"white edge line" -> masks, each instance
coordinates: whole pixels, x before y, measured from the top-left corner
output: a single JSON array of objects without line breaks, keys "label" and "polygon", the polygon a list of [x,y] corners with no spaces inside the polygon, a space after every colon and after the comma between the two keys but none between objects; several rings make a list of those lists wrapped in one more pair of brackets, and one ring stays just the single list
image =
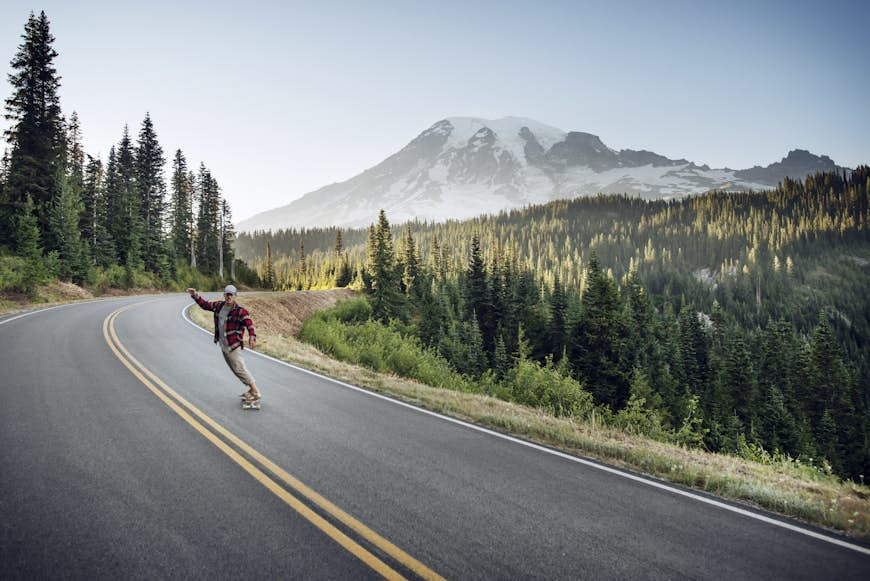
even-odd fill
[{"label": "white edge line", "polygon": [[[865,554],[870,556],[870,549],[786,522],[778,520],[688,491],[677,488],[633,474],[546,447],[444,415],[338,380],[255,351],[249,352],[293,369],[331,382],[346,388],[425,414],[459,425],[578,463],[704,503],[817,539]],[[184,307],[181,312],[182,318],[197,329],[209,335],[211,333],[197,324],[187,315],[187,311],[195,305],[191,304]]]},{"label": "white edge line", "polygon": [[90,304],[100,302],[104,302],[121,299],[135,299],[152,296],[168,296],[170,295],[132,295],[113,297],[105,297],[95,298],[56,305],[49,307],[36,308],[0,321],[0,325],[8,323],[21,318],[40,313],[56,309],[86,304]]},{"label": "white edge line", "polygon": [[39,308],[22,313],[0,321],[0,325],[1,325],[32,315],[56,309],[72,306],[102,301],[108,299],[94,299],[92,300],[79,301],[71,303],[67,303],[50,307]]}]

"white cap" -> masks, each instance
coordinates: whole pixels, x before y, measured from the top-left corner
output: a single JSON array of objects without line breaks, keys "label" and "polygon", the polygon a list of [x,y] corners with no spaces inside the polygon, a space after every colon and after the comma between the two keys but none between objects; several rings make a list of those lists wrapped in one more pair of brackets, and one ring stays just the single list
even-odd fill
[{"label": "white cap", "polygon": [[236,295],[239,293],[238,292],[235,286],[231,285],[227,285],[224,290],[224,294],[231,294]]}]

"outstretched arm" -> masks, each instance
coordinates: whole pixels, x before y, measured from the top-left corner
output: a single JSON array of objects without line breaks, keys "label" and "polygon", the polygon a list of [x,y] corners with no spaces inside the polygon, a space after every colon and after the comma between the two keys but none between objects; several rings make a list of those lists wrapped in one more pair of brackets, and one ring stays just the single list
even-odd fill
[{"label": "outstretched arm", "polygon": [[200,307],[205,310],[214,311],[216,303],[214,302],[207,301],[197,294],[196,289],[192,288],[188,288],[187,291]]}]

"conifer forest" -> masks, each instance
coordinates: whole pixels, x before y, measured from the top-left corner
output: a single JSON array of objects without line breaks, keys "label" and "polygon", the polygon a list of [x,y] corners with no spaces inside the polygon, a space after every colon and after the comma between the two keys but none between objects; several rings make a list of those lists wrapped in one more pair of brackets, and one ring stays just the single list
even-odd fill
[{"label": "conifer forest", "polygon": [[57,278],[100,290],[108,288],[179,288],[186,284],[258,279],[234,257],[232,215],[215,177],[204,163],[192,168],[180,148],[172,156],[171,176],[168,185],[165,174],[166,155],[158,140],[155,124],[147,112],[135,134],[126,125],[119,129],[119,138],[104,160],[86,153],[81,142],[84,130],[75,111],[65,117],[59,98],[60,76],[54,64],[58,56],[45,12],[31,15],[24,28],[23,41],[11,63],[9,78],[14,93],[5,101],[6,120],[11,123],[4,135],[7,144],[0,171],[0,290],[30,295],[41,284]]},{"label": "conifer forest", "polygon": [[[862,165],[849,175],[817,174],[801,181],[786,179],[776,190],[752,193],[715,192],[676,201],[649,201],[613,195],[556,202],[469,221],[438,224],[412,223],[393,229],[383,211],[368,230],[322,229],[243,233],[236,240],[236,254],[253,263],[268,284],[281,290],[352,285],[367,292],[374,317],[447,360],[451,368],[466,376],[502,380],[526,357],[578,382],[605,414],[640,414],[656,433],[713,451],[790,455],[858,481],[868,468],[868,406],[870,370],[870,251],[868,199],[870,168]],[[521,402],[525,396],[514,393],[507,396]]]}]

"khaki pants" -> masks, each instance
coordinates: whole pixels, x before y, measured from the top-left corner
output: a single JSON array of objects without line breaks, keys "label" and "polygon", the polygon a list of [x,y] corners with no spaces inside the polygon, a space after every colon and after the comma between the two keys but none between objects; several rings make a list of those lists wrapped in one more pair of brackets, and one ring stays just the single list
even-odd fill
[{"label": "khaki pants", "polygon": [[230,351],[221,350],[225,360],[229,367],[242,383],[250,387],[250,386],[254,384],[254,379],[247,369],[241,354],[242,348],[240,347]]}]

